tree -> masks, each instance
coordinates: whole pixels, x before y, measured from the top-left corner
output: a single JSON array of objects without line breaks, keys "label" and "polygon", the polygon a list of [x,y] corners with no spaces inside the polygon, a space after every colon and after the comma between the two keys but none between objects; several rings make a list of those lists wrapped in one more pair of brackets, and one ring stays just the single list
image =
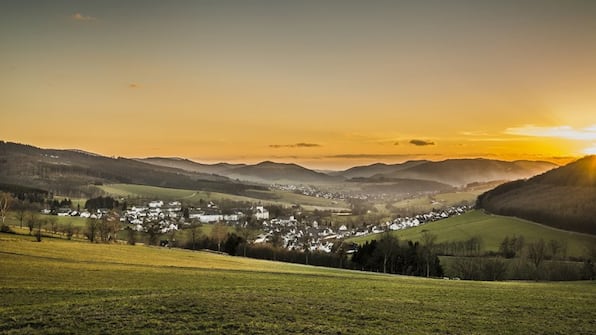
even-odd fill
[{"label": "tree", "polygon": [[546,251],[546,245],[543,239],[541,239],[528,245],[528,257],[531,262],[534,266],[535,276],[534,280],[538,280],[540,272],[539,270],[540,266],[545,259]]},{"label": "tree", "polygon": [[86,224],[86,230],[85,234],[91,243],[95,242],[97,233],[99,228],[99,220],[94,218],[88,218]]},{"label": "tree", "polygon": [[127,235],[127,244],[130,245],[135,245],[136,243],[136,231],[130,227],[126,227]]},{"label": "tree", "polygon": [[213,227],[211,234],[212,238],[216,241],[218,249],[218,251],[221,251],[221,244],[227,234],[227,228],[223,223],[217,222]]},{"label": "tree", "polygon": [[545,257],[546,253],[546,245],[543,239],[541,239],[537,241],[529,244],[528,247],[528,256],[533,265],[537,268],[538,268],[543,261]]},{"label": "tree", "polygon": [[256,236],[258,232],[258,229],[254,223],[253,225],[252,217],[242,226],[238,226],[236,229],[237,234],[244,240],[243,247],[243,256],[246,257],[246,255],[247,245],[253,241]]},{"label": "tree", "polygon": [[0,217],[2,226],[4,226],[6,217],[11,206],[13,201],[11,194],[5,192],[1,192],[3,193],[0,193]]},{"label": "tree", "polygon": [[23,227],[23,223],[26,217],[27,210],[33,206],[27,206],[27,204],[23,201],[16,201],[13,206],[13,207],[16,212],[16,216],[17,220],[19,220],[21,230]]},{"label": "tree", "polygon": [[56,234],[58,230],[58,224],[57,220],[55,216],[50,216],[52,217],[48,217],[46,221],[49,226],[50,230],[53,234]]},{"label": "tree", "polygon": [[44,224],[44,221],[46,220],[37,220],[36,225],[37,226],[36,237],[37,242],[41,242],[42,240],[42,238],[41,229]]},{"label": "tree", "polygon": [[[398,251],[399,247],[399,242],[397,238],[392,234],[387,232],[383,234],[383,237],[379,241],[377,250],[378,250],[382,256],[383,260],[383,273],[388,273],[387,269],[387,265],[393,263],[392,259]],[[394,269],[391,269],[390,273],[392,273]]]},{"label": "tree", "polygon": [[31,235],[34,228],[35,228],[37,221],[39,221],[39,216],[37,212],[29,212],[28,215],[26,222],[27,226],[29,229],[29,235]]},{"label": "tree", "polygon": [[433,234],[426,230],[422,231],[422,237],[421,239],[423,247],[423,254],[426,264],[426,277],[430,277],[430,264],[432,259],[436,256],[434,253],[434,249],[437,236]]},{"label": "tree", "polygon": [[192,246],[192,250],[196,250],[196,243],[198,239],[201,235],[202,234],[201,229],[202,225],[200,222],[193,220],[191,223],[190,227],[191,237]]},{"label": "tree", "polygon": [[276,260],[277,258],[277,249],[281,246],[282,246],[283,241],[281,233],[277,231],[274,231],[270,239],[270,242],[272,246],[273,252],[273,260]]},{"label": "tree", "polygon": [[144,223],[144,228],[147,233],[148,237],[148,244],[151,245],[157,245],[159,241],[159,234],[161,233],[162,229],[162,223],[160,219],[156,218],[148,221]]},{"label": "tree", "polygon": [[66,235],[68,240],[71,240],[73,235],[74,235],[75,230],[72,224],[72,223],[69,222],[64,228],[64,231]]}]

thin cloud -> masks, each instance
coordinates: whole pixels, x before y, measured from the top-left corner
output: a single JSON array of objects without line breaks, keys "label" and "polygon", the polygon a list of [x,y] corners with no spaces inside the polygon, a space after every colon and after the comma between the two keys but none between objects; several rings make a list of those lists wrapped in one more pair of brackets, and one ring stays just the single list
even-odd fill
[{"label": "thin cloud", "polygon": [[329,158],[350,159],[398,159],[417,158],[423,156],[441,156],[438,154],[382,154],[340,154],[336,155],[325,156],[324,158]]},{"label": "thin cloud", "polygon": [[128,87],[133,89],[138,88],[139,88],[139,85],[135,83],[130,83],[128,86]]},{"label": "thin cloud", "polygon": [[294,144],[273,144],[269,145],[269,147],[274,148],[306,148],[321,147],[321,145],[320,144],[312,143],[298,143]]},{"label": "thin cloud", "polygon": [[430,146],[435,145],[435,143],[431,141],[426,141],[417,139],[413,139],[409,141],[410,144],[418,146]]},{"label": "thin cloud", "polygon": [[534,137],[544,137],[586,141],[596,141],[596,125],[577,129],[573,127],[569,126],[542,127],[531,125],[527,125],[522,127],[514,127],[505,129],[505,134],[514,135]]},{"label": "thin cloud", "polygon": [[95,17],[84,15],[79,12],[78,12],[71,15],[71,19],[78,21],[95,21],[96,19]]}]

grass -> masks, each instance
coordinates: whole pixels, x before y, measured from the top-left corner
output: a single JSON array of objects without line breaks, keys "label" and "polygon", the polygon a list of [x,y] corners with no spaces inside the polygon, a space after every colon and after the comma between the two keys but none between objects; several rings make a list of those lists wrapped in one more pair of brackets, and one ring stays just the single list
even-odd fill
[{"label": "grass", "polygon": [[149,199],[178,200],[193,204],[198,204],[200,199],[216,202],[225,199],[255,203],[259,202],[265,204],[278,204],[288,206],[295,204],[299,204],[307,208],[312,209],[316,208],[323,209],[344,209],[348,206],[342,201],[339,202],[328,199],[312,197],[293,193],[275,190],[273,191],[260,191],[256,190],[250,191],[251,197],[214,192],[210,192],[190,190],[175,189],[142,185],[124,184],[108,184],[110,185],[97,186],[105,192],[112,195],[126,197],[137,197]]},{"label": "grass", "polygon": [[[506,236],[521,235],[529,242],[542,238],[546,241],[557,240],[567,244],[567,256],[581,257],[585,255],[587,249],[596,244],[596,236],[560,230],[518,218],[486,214],[481,211],[475,210],[462,215],[395,232],[393,234],[403,240],[417,241],[421,239],[422,232],[426,230],[436,235],[438,243],[450,241],[463,241],[475,236],[481,237],[484,251],[498,251],[500,244]],[[368,240],[381,238],[375,235],[368,235],[362,237],[354,238],[349,240],[361,244]]]},{"label": "grass", "polygon": [[0,334],[15,334],[87,333],[154,334],[194,333],[209,334],[386,334],[390,333],[421,334],[529,334],[593,334],[596,330],[595,316],[596,286],[593,282],[561,283],[531,283],[511,282],[495,283],[448,281],[384,275],[262,261],[207,253],[152,247],[96,244],[47,239],[40,243],[32,242],[29,237],[0,234]]}]

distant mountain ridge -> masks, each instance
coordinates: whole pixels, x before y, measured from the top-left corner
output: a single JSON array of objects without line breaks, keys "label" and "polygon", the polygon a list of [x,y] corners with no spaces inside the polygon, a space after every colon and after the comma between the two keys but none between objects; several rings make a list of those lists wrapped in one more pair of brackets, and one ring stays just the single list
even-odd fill
[{"label": "distant mountain ridge", "polygon": [[525,161],[509,162],[485,159],[450,159],[442,161],[415,160],[397,164],[378,163],[365,166],[357,166],[344,171],[318,172],[296,164],[267,161],[252,165],[223,163],[205,164],[183,158],[155,157],[131,159],[107,157],[76,149],[68,150],[42,149],[27,145],[0,141],[0,182],[14,183],[61,192],[71,190],[74,186],[84,193],[85,185],[96,183],[128,183],[177,188],[198,189],[237,194],[248,188],[255,188],[255,182],[262,185],[277,184],[299,184],[325,187],[330,186],[340,191],[347,187],[351,193],[358,192],[384,194],[407,194],[413,192],[435,193],[456,189],[471,183],[501,182],[530,177],[555,167],[553,163]]},{"label": "distant mountain ridge", "polygon": [[71,196],[89,196],[96,192],[90,185],[100,183],[125,183],[176,188],[197,189],[236,194],[240,194],[249,189],[264,189],[260,186],[243,184],[222,176],[203,173],[191,172],[169,167],[162,167],[127,158],[113,158],[75,150],[66,150],[44,149],[22,144],[0,141],[0,182],[44,189],[59,194]]},{"label": "distant mountain ridge", "polygon": [[314,171],[292,163],[278,163],[270,161],[265,161],[257,164],[234,168],[227,171],[224,175],[234,178],[245,178],[243,179],[259,182],[279,182],[288,181],[302,183],[328,183],[343,180],[332,176]]},{"label": "distant mountain ridge", "polygon": [[155,165],[180,169],[191,172],[214,174],[220,174],[228,170],[235,168],[246,166],[246,164],[231,164],[227,163],[205,164],[196,162],[185,158],[171,157],[147,157],[149,158],[135,159],[139,161]]},{"label": "distant mountain ridge", "polygon": [[338,175],[348,179],[357,178],[368,178],[377,175],[381,174],[390,173],[403,170],[422,164],[430,162],[426,160],[416,160],[397,164],[393,164],[377,163],[365,166],[359,166],[353,167],[344,171],[340,171],[333,174]]},{"label": "distant mountain ridge", "polygon": [[373,180],[410,179],[415,179],[433,181],[458,187],[477,182],[505,181],[528,178],[556,167],[554,163],[544,162],[516,161],[512,162],[505,161],[484,159],[479,158],[477,159],[450,159],[442,161],[415,161],[403,163],[407,166],[397,165],[393,171],[373,175],[369,177]]},{"label": "distant mountain ridge", "polygon": [[479,196],[477,206],[492,213],[511,216],[515,216],[564,229],[592,234],[596,234],[596,156],[587,156],[581,159],[559,168],[547,172],[529,179],[516,181],[501,185]]}]

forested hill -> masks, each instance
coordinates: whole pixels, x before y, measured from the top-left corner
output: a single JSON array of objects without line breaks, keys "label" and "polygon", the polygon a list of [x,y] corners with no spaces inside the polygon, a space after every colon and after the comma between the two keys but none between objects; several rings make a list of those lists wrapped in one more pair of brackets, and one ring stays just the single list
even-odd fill
[{"label": "forested hill", "polygon": [[596,234],[596,156],[588,156],[567,165],[526,180],[520,180],[504,184],[479,196],[477,203],[479,207],[496,214],[520,217],[562,229],[593,234]]},{"label": "forested hill", "polygon": [[114,158],[73,150],[43,149],[27,145],[0,141],[0,183],[39,188],[58,194],[73,196],[90,196],[96,188],[88,185],[102,183],[126,183],[164,187],[202,190],[236,194],[242,194],[248,189],[264,189],[259,186],[236,182],[224,177],[201,173],[191,172],[169,167],[160,167],[131,159],[121,158]]}]

